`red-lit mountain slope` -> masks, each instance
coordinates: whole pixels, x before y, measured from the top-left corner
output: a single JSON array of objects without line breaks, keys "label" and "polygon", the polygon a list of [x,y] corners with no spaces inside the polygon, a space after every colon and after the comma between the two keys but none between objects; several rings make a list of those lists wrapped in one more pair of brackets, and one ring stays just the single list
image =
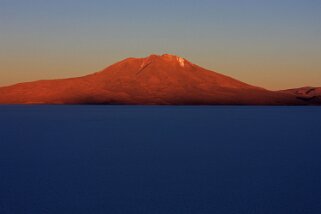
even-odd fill
[{"label": "red-lit mountain slope", "polygon": [[77,78],[54,80],[45,80],[26,83],[22,83],[7,87],[0,88],[0,103],[3,104],[137,104],[146,105],[150,104],[171,105],[300,105],[321,104],[318,100],[301,99],[294,93],[287,91],[275,92],[252,86],[224,75],[202,68],[180,57],[166,54],[161,56],[156,55],[152,55],[146,58],[130,58],[114,64],[100,72]]}]

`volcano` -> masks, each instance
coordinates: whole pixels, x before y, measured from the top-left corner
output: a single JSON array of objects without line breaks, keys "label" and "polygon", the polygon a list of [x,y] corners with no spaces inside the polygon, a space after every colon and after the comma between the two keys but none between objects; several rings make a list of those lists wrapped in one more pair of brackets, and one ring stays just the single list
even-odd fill
[{"label": "volcano", "polygon": [[167,54],[163,55],[154,55],[144,58],[129,58],[112,65],[101,71],[96,73],[81,77],[67,79],[51,80],[44,80],[18,84],[11,86],[0,88],[0,104],[114,104],[143,105],[317,105],[321,104],[320,94],[320,89],[301,89],[307,93],[299,93],[299,89],[286,90],[282,91],[271,91],[244,83],[232,78],[203,68],[190,62],[182,57]]}]

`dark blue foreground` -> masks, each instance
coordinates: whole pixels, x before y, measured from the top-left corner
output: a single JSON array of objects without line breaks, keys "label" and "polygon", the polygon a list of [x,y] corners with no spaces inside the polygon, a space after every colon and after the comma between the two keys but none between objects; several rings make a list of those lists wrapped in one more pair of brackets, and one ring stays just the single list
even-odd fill
[{"label": "dark blue foreground", "polygon": [[158,107],[102,106],[0,106],[0,214],[103,214],[230,214],[321,214],[321,108],[315,107]]}]

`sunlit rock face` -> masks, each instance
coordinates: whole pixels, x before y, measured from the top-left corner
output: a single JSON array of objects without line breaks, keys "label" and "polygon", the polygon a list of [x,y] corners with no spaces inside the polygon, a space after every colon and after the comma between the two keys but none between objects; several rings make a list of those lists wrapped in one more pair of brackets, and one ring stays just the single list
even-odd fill
[{"label": "sunlit rock face", "polygon": [[76,78],[56,80],[45,80],[19,84],[12,86],[0,88],[0,103],[5,104],[120,104],[161,105],[312,105],[321,104],[320,99],[302,99],[302,95],[288,91],[274,92],[250,85],[224,75],[203,68],[190,62],[182,57],[168,54],[162,55],[151,55],[145,58],[129,58],[114,64],[99,72],[85,76]]}]

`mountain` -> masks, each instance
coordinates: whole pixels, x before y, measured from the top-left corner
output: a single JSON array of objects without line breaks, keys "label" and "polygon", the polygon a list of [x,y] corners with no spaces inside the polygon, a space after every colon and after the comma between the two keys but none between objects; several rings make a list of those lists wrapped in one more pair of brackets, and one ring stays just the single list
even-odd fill
[{"label": "mountain", "polygon": [[307,101],[314,103],[321,103],[321,87],[301,87],[303,88],[299,88],[293,89],[283,90],[283,92],[290,93],[294,95],[299,99]]},{"label": "mountain", "polygon": [[183,58],[172,55],[167,54],[160,56],[156,55],[152,55],[146,58],[129,58],[115,64],[99,72],[81,77],[67,79],[53,80],[45,80],[26,83],[22,83],[7,87],[0,88],[0,104],[110,104],[163,105],[312,105],[321,104],[320,99],[309,99],[298,95],[296,91],[289,90],[276,92],[253,86],[224,75],[211,71],[207,70],[192,63]]}]

